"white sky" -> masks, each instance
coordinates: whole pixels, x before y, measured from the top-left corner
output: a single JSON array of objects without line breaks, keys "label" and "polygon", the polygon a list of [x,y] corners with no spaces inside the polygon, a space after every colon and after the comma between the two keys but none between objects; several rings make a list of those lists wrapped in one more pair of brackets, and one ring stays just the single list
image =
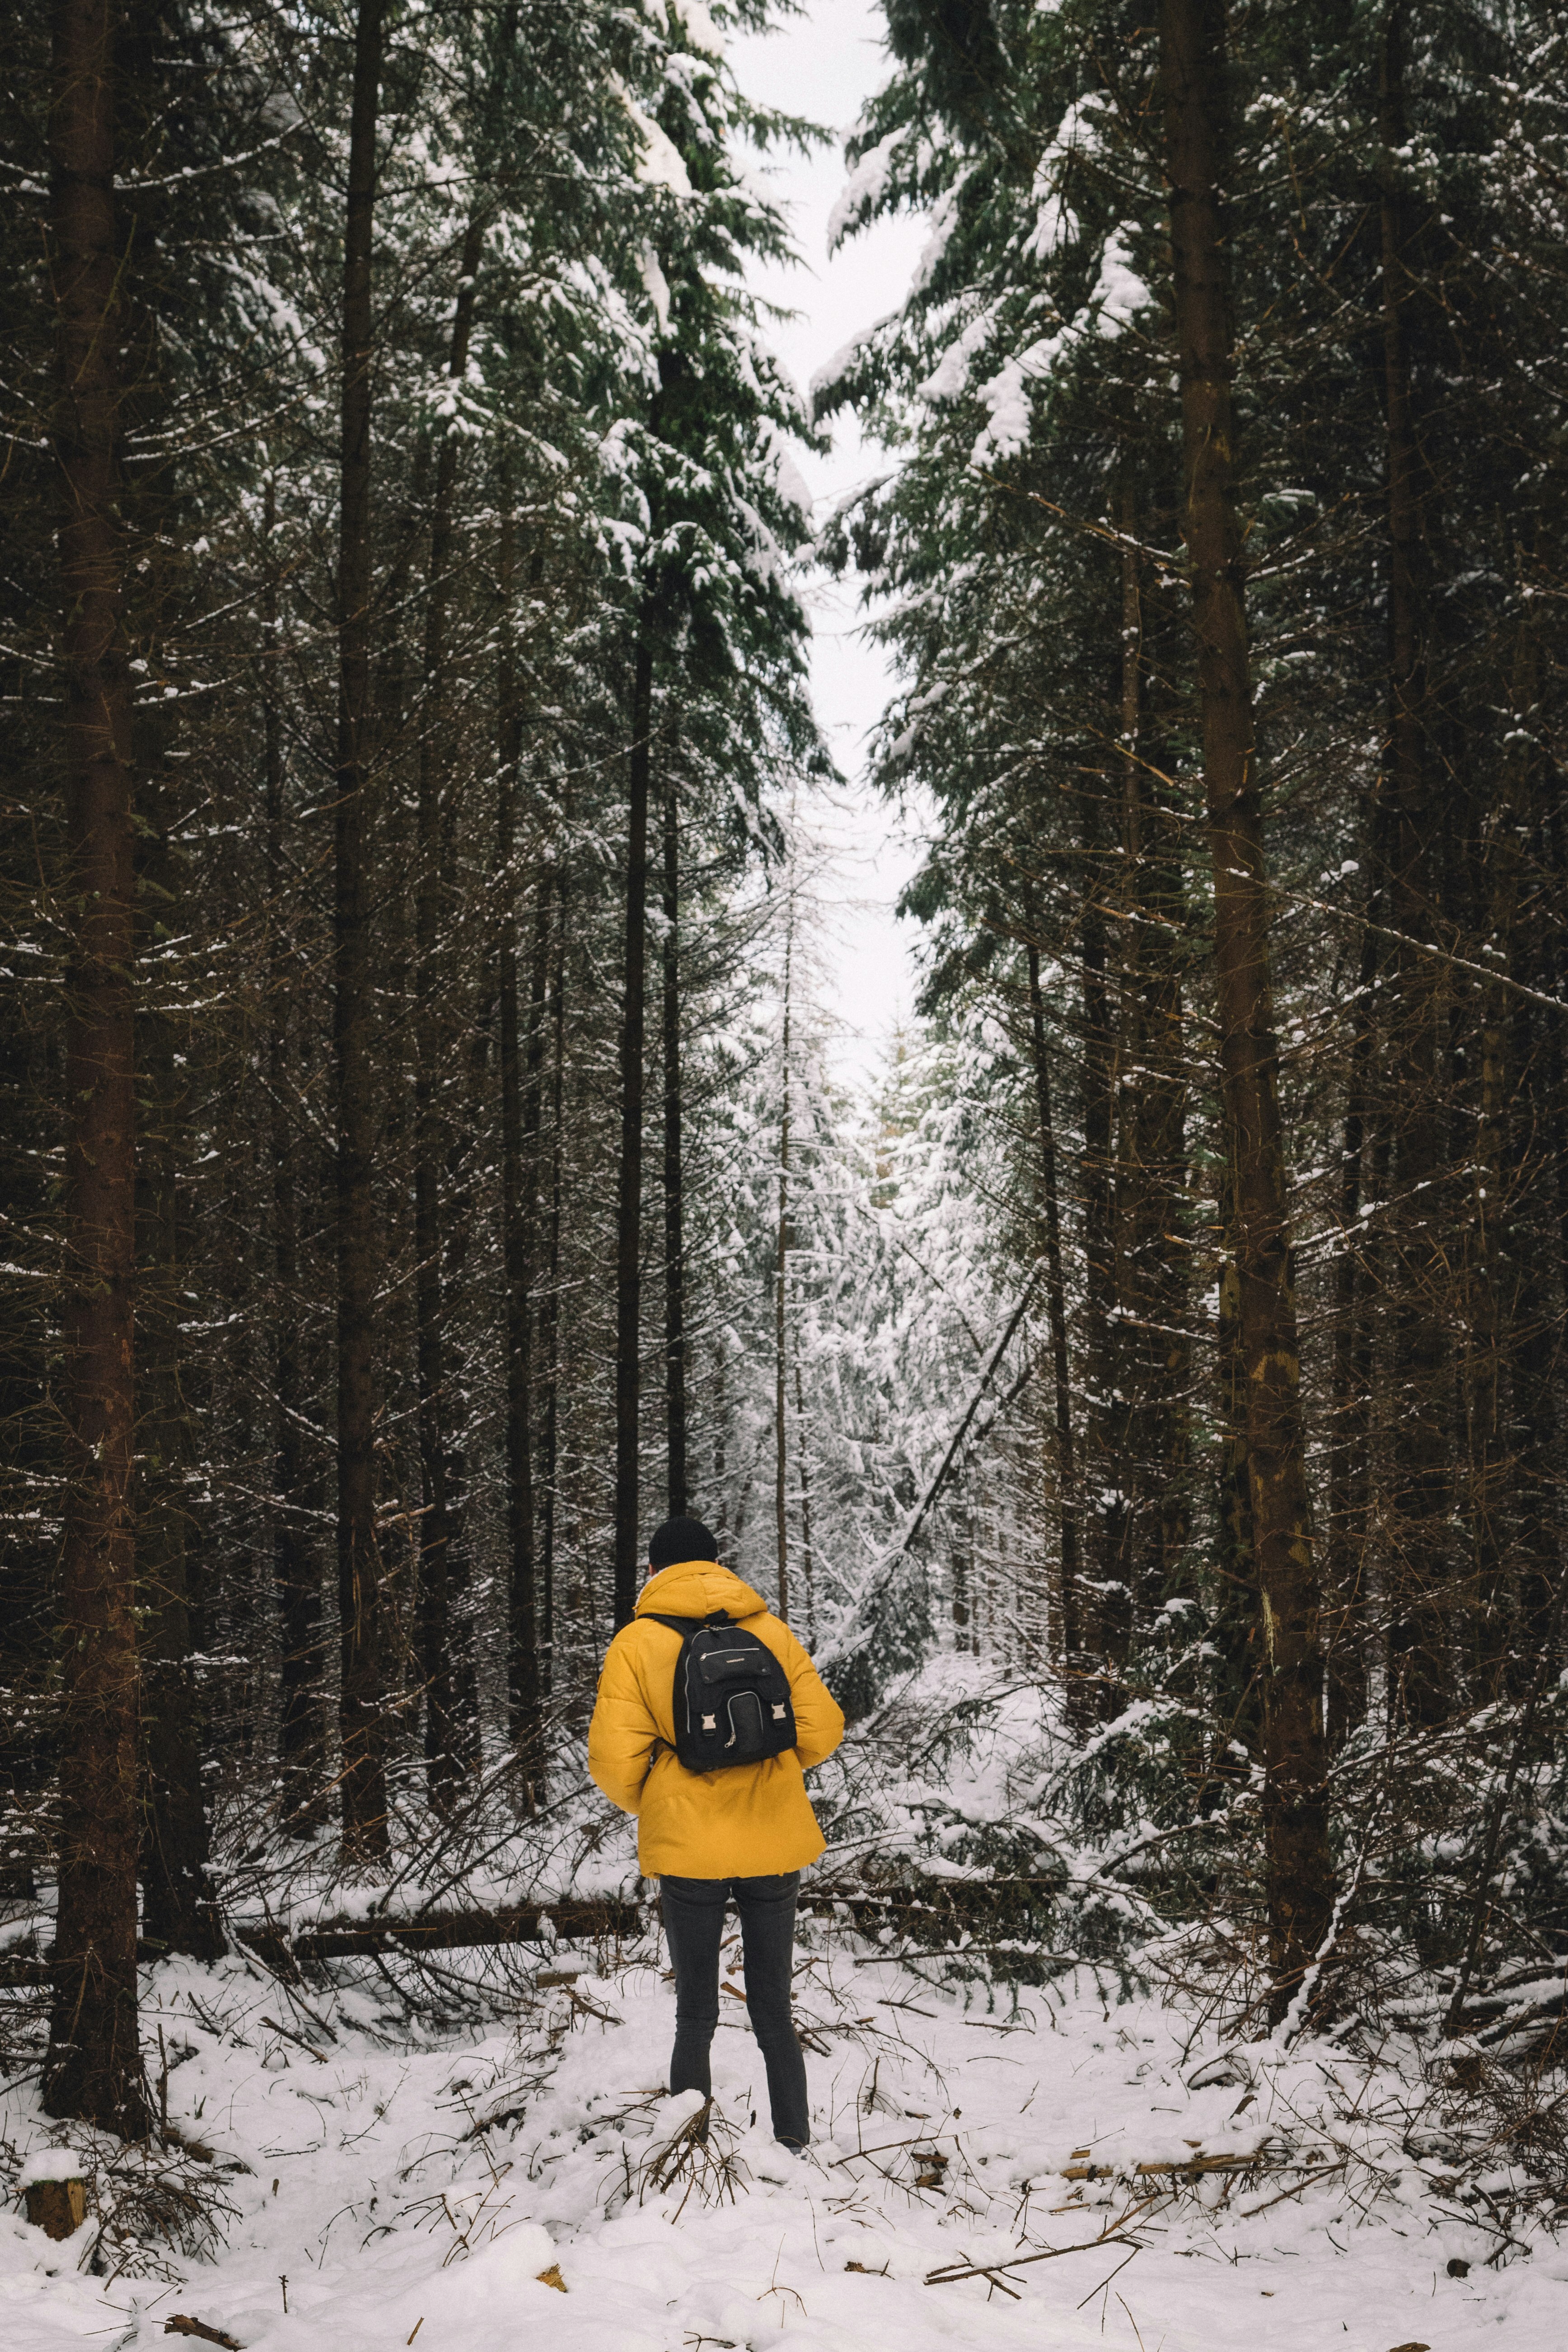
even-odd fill
[{"label": "white sky", "polygon": [[[757,292],[801,314],[775,332],[779,356],[803,389],[826,360],[902,298],[927,233],[918,220],[884,221],[826,255],[826,221],[845,181],[842,139],[886,74],[880,11],[864,0],[808,0],[801,14],[769,37],[731,37],[730,57],[742,88],[756,99],[832,129],[834,141],[809,158],[777,153],[757,167],[790,215],[803,266],[787,270],[756,268],[751,279]],[[915,926],[896,919],[893,902],[917,864],[917,849],[897,814],[864,787],[864,741],[888,698],[888,673],[881,652],[857,635],[858,591],[852,581],[819,581],[813,593],[812,683],[817,715],[850,791],[816,816],[835,854],[823,895],[829,906],[828,996],[843,1028],[839,1061],[846,1075],[865,1077],[877,1068],[894,1021],[912,1009],[914,974],[909,950]],[[852,418],[835,421],[833,452],[826,458],[797,449],[797,460],[822,516],[847,490],[879,469],[877,451],[864,446]]]}]

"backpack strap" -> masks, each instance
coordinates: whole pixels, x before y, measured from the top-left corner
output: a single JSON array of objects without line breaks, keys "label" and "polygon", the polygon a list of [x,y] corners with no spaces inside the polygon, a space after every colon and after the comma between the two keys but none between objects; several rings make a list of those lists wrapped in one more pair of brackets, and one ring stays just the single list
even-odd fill
[{"label": "backpack strap", "polygon": [[645,1621],[658,1622],[675,1631],[684,1639],[701,1628],[707,1620],[679,1617],[654,1612],[641,1612]]}]

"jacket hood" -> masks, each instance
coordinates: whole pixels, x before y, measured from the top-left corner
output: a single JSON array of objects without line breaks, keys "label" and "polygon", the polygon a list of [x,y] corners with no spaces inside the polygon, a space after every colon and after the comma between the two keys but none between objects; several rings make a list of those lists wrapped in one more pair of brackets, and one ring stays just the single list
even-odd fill
[{"label": "jacket hood", "polygon": [[728,1570],[709,1560],[672,1564],[651,1577],[637,1601],[636,1615],[664,1614],[701,1619],[719,1610],[738,1620],[765,1612],[767,1604],[755,1591]]}]

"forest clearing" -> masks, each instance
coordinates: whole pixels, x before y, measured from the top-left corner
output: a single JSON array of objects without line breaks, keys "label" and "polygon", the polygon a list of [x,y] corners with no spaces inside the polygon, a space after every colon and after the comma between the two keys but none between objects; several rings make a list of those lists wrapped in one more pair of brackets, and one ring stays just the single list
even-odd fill
[{"label": "forest clearing", "polygon": [[1568,797],[1563,791],[1568,516],[1568,30],[1553,0],[16,0],[0,16],[0,2246],[23,2350],[182,2334],[226,2347],[501,2346],[519,2328],[649,2352],[854,2341],[1413,2352],[1568,2338]]}]

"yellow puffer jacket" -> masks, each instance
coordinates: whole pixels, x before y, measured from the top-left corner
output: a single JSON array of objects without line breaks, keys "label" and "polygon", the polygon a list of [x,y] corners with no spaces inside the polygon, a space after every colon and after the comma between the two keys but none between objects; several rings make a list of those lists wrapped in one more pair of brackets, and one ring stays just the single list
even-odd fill
[{"label": "yellow puffer jacket", "polygon": [[[596,1784],[616,1805],[638,1818],[639,1865],[643,1874],[713,1878],[787,1874],[809,1864],[826,1845],[804,1788],[804,1771],[831,1755],[842,1738],[845,1719],[799,1642],[749,1586],[721,1566],[700,1561],[670,1566],[649,1580],[637,1601],[636,1618],[615,1636],[605,1661],[589,1735],[589,1769]],[[700,1620],[719,1610],[743,1624],[778,1657],[789,1678],[797,1733],[796,1748],[752,1765],[699,1774],[682,1768],[674,1753],[673,1683],[682,1636],[650,1619],[653,1612]]]}]

